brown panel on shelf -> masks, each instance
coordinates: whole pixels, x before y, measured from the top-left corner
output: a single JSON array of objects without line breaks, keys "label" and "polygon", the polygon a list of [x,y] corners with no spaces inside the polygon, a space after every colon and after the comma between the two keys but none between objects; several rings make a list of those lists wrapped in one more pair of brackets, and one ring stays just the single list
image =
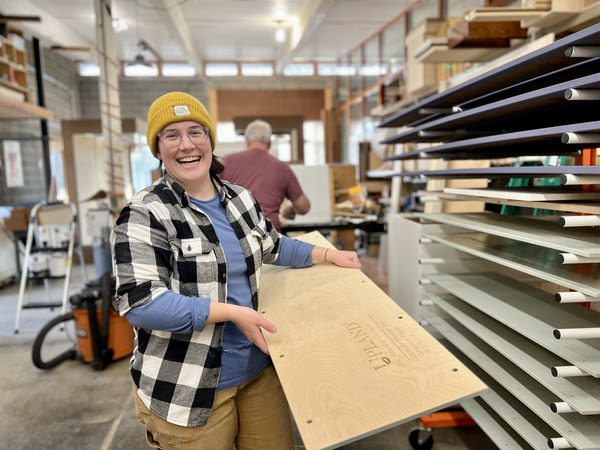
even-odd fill
[{"label": "brown panel on shelf", "polygon": [[304,120],[320,120],[320,112],[325,106],[325,95],[322,89],[315,90],[217,90],[217,98],[219,121],[232,121],[235,116],[253,116],[257,117],[272,116],[282,116],[299,115],[304,116]]},{"label": "brown panel on shelf", "polygon": [[510,39],[527,37],[527,29],[521,27],[519,22],[469,22],[463,20],[448,30],[448,48],[465,47],[510,47]]}]

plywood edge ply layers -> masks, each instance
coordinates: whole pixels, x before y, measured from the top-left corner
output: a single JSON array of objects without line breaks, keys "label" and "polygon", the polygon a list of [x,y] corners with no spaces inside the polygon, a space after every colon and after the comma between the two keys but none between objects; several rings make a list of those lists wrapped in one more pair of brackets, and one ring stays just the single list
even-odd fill
[{"label": "plywood edge ply layers", "polygon": [[[279,328],[276,334],[264,333],[273,361],[306,449],[335,448],[471,397],[486,389],[485,385],[359,270],[342,268],[326,263],[304,269],[265,267],[261,283],[259,311]],[[302,235],[301,240],[331,248],[331,244],[318,232]]]}]

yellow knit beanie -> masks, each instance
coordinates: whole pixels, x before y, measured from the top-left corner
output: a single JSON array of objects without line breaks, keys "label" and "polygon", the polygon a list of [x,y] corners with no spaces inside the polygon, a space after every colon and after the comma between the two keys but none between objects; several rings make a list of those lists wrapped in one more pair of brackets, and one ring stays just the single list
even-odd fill
[{"label": "yellow knit beanie", "polygon": [[188,94],[180,92],[172,92],[159,97],[151,106],[148,113],[147,141],[153,155],[156,157],[157,153],[157,135],[168,125],[172,123],[192,120],[209,129],[209,136],[212,148],[214,151],[216,138],[216,130],[212,121],[205,107],[194,97]]}]

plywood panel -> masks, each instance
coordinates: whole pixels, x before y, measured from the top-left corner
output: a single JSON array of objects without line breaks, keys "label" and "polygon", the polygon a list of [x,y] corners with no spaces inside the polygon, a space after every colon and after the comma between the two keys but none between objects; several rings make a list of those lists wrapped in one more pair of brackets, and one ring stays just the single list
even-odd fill
[{"label": "plywood panel", "polygon": [[[359,439],[478,394],[486,387],[453,356],[360,271],[355,269],[343,269],[327,263],[304,269],[266,267],[262,279],[259,311],[279,328],[275,335],[265,335],[276,369],[306,448],[311,449],[333,448]],[[332,248],[322,235],[315,232],[302,236],[302,240]]]}]

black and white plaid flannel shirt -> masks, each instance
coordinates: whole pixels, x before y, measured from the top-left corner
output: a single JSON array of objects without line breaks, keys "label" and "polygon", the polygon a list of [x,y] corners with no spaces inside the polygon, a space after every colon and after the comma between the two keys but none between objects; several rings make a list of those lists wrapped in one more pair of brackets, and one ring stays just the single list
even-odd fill
[{"label": "black and white plaid flannel shirt", "polygon": [[[146,304],[168,290],[190,297],[208,297],[213,302],[227,302],[227,270],[224,252],[210,219],[189,200],[184,190],[167,174],[162,178],[133,197],[121,212],[111,236],[117,285],[115,304],[121,315],[136,307]],[[135,342],[131,365],[131,372],[141,398],[155,415],[173,424],[189,427],[203,426],[209,418],[219,378],[224,324],[206,324],[204,331],[187,334],[179,334],[135,327]],[[240,242],[245,257],[251,286],[253,307],[257,310],[261,263],[273,263],[278,257],[281,245],[280,235],[265,218],[260,207],[250,192],[241,186],[222,181],[213,177],[227,212],[227,216]]]}]

